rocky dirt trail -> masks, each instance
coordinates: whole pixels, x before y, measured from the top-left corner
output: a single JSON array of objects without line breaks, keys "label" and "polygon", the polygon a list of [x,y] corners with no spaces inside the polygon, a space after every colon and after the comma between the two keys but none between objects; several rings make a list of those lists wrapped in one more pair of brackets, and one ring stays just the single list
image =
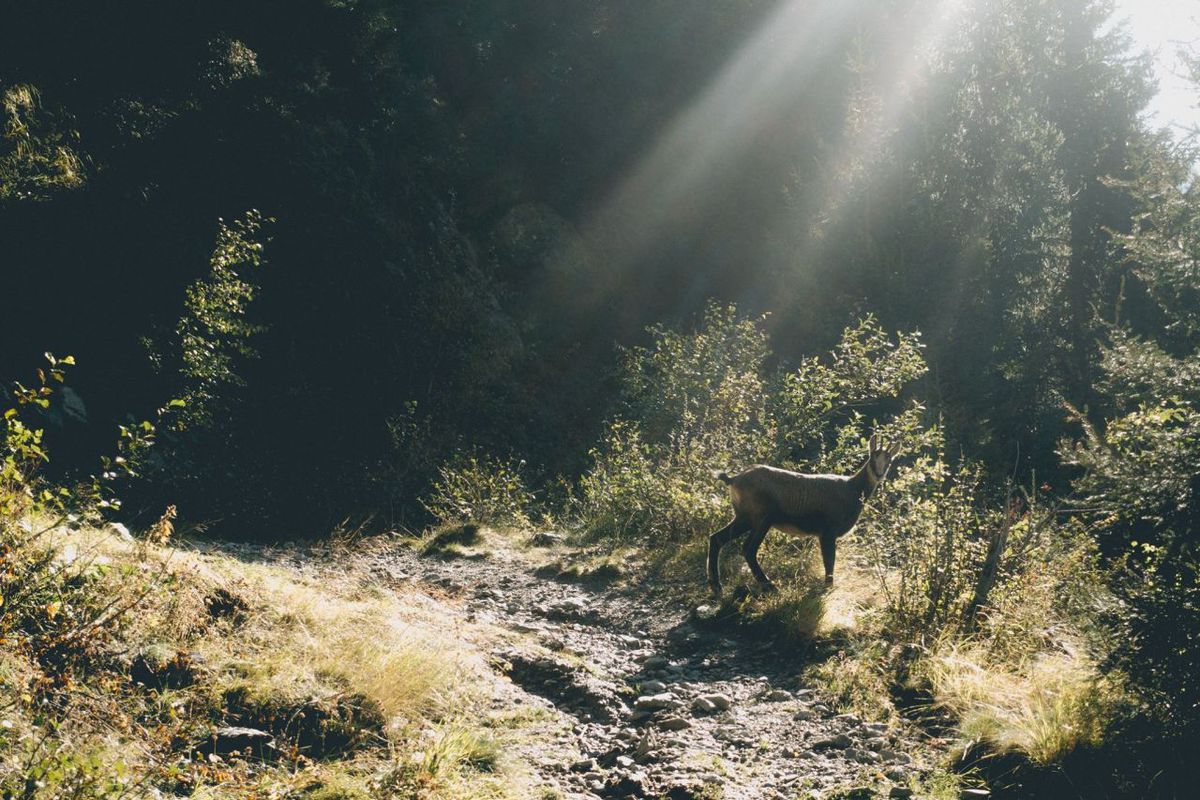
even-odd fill
[{"label": "rocky dirt trail", "polygon": [[905,797],[910,776],[924,772],[931,752],[915,731],[868,722],[831,710],[819,687],[802,685],[800,657],[788,647],[743,637],[701,622],[664,587],[639,586],[635,579],[613,587],[592,587],[539,576],[534,557],[518,548],[482,551],[473,557],[421,556],[410,548],[375,549],[360,566],[386,580],[436,587],[470,622],[493,625],[515,633],[492,655],[492,663],[512,681],[516,691],[499,703],[539,704],[569,715],[570,740],[524,753],[551,797],[643,797],[744,799],[818,797],[870,782],[886,796]]}]

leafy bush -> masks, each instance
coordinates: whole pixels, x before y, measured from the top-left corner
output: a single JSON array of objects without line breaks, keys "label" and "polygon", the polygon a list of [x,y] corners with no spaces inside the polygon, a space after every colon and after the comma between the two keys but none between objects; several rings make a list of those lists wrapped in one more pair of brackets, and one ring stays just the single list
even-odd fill
[{"label": "leafy bush", "polygon": [[264,239],[263,226],[271,221],[253,209],[231,224],[220,222],[208,274],[192,283],[186,291],[185,312],[177,327],[180,378],[183,384],[182,399],[186,405],[179,422],[181,427],[210,426],[216,417],[228,412],[232,401],[231,390],[245,385],[238,371],[239,364],[258,356],[251,341],[265,330],[263,326],[247,321],[246,314],[257,293],[256,272],[263,264]]},{"label": "leafy bush", "polygon": [[917,639],[962,625],[988,546],[982,534],[992,522],[980,509],[977,473],[952,471],[940,458],[925,456],[909,466],[899,469],[883,484],[861,522],[860,539],[871,554],[879,578],[889,622],[887,627],[899,639]]},{"label": "leafy bush", "polygon": [[1174,732],[1188,735],[1200,725],[1200,573],[1200,482],[1195,466],[1200,458],[1200,396],[1191,380],[1200,368],[1200,355],[1174,359],[1152,343],[1116,332],[1103,360],[1107,382],[1122,413],[1107,421],[1103,431],[1083,421],[1083,439],[1062,445],[1064,460],[1085,470],[1075,485],[1102,548],[1114,557],[1114,591],[1121,602],[1111,608],[1115,647],[1111,662],[1129,674],[1132,686],[1155,715]]},{"label": "leafy bush", "polygon": [[248,503],[262,504],[264,481],[258,459],[244,434],[239,437],[229,421],[245,410],[245,368],[259,356],[256,344],[267,327],[251,321],[248,313],[259,292],[258,273],[265,263],[266,228],[273,220],[253,210],[230,223],[220,221],[207,273],[190,284],[185,291],[184,309],[171,336],[143,342],[153,367],[163,374],[173,398],[158,415],[171,414],[163,428],[159,451],[146,465],[147,490],[156,503],[165,497],[187,501],[203,499],[205,514],[220,515],[224,501],[238,500],[244,513]]},{"label": "leafy bush", "polygon": [[39,483],[37,476],[39,468],[50,458],[43,446],[43,431],[22,418],[31,409],[42,411],[49,409],[55,386],[65,381],[65,367],[74,365],[74,359],[70,356],[60,359],[47,352],[48,369],[38,369],[38,384],[28,388],[17,381],[12,392],[12,404],[0,416],[0,424],[3,435],[0,439],[0,534],[10,534],[10,528],[40,508],[56,501],[55,493]]},{"label": "leafy bush", "polygon": [[763,321],[739,317],[736,308],[710,304],[697,329],[687,333],[651,327],[652,345],[627,351],[624,363],[624,401],[622,414],[612,421],[601,445],[592,451],[593,467],[582,478],[572,508],[585,529],[594,534],[620,537],[643,536],[655,541],[692,539],[711,532],[726,521],[728,505],[711,475],[718,470],[736,470],[761,462],[813,470],[852,469],[859,464],[868,426],[910,450],[923,447],[929,433],[921,425],[922,408],[914,404],[876,425],[863,412],[889,410],[907,385],[925,371],[918,334],[901,334],[893,341],[870,316],[847,330],[829,359],[809,358],[791,372],[768,367],[771,352]]},{"label": "leafy bush", "polygon": [[469,455],[441,466],[431,491],[422,501],[426,509],[441,523],[457,523],[474,522],[491,525],[524,526],[529,524],[529,513],[534,503],[534,494],[527,488],[521,473],[524,462],[496,459],[485,456]]}]

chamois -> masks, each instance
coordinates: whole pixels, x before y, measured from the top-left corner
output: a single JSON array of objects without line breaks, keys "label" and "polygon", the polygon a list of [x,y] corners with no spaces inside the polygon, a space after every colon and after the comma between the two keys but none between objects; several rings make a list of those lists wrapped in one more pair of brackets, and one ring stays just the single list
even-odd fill
[{"label": "chamois", "polygon": [[743,548],[743,554],[754,576],[766,591],[773,592],[777,589],[763,571],[756,554],[772,526],[793,535],[812,535],[818,537],[824,566],[826,587],[832,586],[837,539],[851,530],[857,522],[865,502],[886,474],[899,449],[898,444],[888,448],[879,448],[877,436],[873,435],[869,439],[867,460],[852,476],[799,473],[764,465],[755,465],[732,477],[722,471],[714,476],[729,486],[734,518],[729,524],[710,536],[707,561],[708,581],[714,595],[720,596],[719,554],[722,547],[736,537],[749,532]]}]

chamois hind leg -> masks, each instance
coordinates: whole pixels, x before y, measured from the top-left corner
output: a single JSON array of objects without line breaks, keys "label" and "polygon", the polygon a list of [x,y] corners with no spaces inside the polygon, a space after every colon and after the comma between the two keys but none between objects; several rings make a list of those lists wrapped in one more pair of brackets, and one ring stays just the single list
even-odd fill
[{"label": "chamois hind leg", "polygon": [[709,541],[707,563],[707,573],[709,586],[714,596],[720,597],[721,587],[719,569],[719,556],[721,548],[730,541],[746,531],[749,527],[748,523],[736,516],[729,524],[710,536]]},{"label": "chamois hind leg", "polygon": [[820,546],[824,568],[825,576],[825,586],[830,588],[833,584],[833,577],[836,555],[836,537],[829,535],[822,535],[820,538]]},{"label": "chamois hind leg", "polygon": [[764,573],[757,559],[757,553],[771,525],[762,523],[753,530],[743,546],[743,554],[754,576],[765,591],[770,592],[776,592],[777,588]]}]

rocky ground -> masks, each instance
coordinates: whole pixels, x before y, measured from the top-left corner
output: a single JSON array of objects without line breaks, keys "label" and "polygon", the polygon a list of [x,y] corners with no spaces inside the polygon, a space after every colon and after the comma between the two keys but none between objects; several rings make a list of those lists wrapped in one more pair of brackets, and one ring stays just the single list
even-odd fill
[{"label": "rocky ground", "polygon": [[[840,795],[855,786],[874,785],[868,796],[909,797],[909,783],[928,768],[933,751],[915,730],[868,722],[832,709],[818,686],[803,685],[800,654],[777,644],[747,637],[683,605],[669,587],[647,587],[632,578],[603,588],[553,579],[537,568],[538,549],[510,548],[423,555],[408,547],[374,548],[356,558],[356,566],[389,583],[416,584],[434,593],[469,624],[496,626],[514,634],[500,638],[491,655],[495,669],[511,679],[512,691],[497,695],[494,704],[541,708],[566,717],[554,742],[531,742],[521,757],[535,770],[548,798],[639,797],[751,799]],[[540,544],[557,547],[553,538]]]}]

